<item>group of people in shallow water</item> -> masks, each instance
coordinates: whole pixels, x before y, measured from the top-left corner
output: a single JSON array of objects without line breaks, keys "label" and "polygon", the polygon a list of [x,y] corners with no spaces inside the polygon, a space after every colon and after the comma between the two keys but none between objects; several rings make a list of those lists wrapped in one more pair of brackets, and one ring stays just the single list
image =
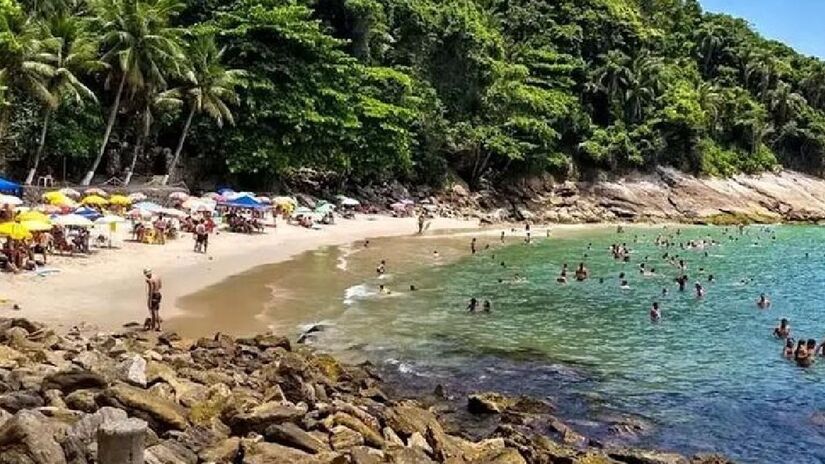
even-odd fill
[{"label": "group of people in shallow water", "polygon": [[825,357],[825,342],[818,344],[815,339],[800,339],[796,341],[791,336],[791,327],[788,319],[782,318],[778,326],[774,328],[773,333],[774,337],[785,341],[784,347],[782,351],[782,355],[789,360],[794,360],[796,364],[802,367],[808,367],[813,364],[817,356],[821,356]]}]

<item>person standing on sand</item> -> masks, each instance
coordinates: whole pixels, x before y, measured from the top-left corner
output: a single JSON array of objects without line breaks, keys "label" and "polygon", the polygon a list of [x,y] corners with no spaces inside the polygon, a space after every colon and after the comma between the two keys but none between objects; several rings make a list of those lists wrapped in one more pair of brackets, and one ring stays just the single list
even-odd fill
[{"label": "person standing on sand", "polygon": [[154,275],[151,269],[147,268],[143,271],[147,287],[147,306],[150,313],[150,318],[151,324],[149,328],[151,330],[159,331],[161,330],[159,313],[162,297],[161,293],[162,285],[161,279],[156,275]]},{"label": "person standing on sand", "polygon": [[425,217],[423,212],[421,212],[421,213],[418,217],[418,235],[423,234],[425,222]]},{"label": "person standing on sand", "polygon": [[476,249],[476,237],[472,238],[470,246],[471,252],[471,254],[475,255],[477,250]]}]

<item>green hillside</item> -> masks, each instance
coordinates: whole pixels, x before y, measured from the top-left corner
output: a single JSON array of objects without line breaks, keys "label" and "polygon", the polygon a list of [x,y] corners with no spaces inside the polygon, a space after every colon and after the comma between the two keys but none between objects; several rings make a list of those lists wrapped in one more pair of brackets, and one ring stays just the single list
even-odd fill
[{"label": "green hillside", "polygon": [[119,173],[133,164],[136,172],[162,174],[183,164],[189,183],[203,179],[234,180],[255,188],[267,187],[292,168],[309,167],[334,172],[341,182],[370,183],[391,179],[437,185],[453,173],[474,186],[547,171],[561,178],[588,178],[599,172],[619,173],[668,165],[693,173],[719,176],[767,170],[782,166],[821,175],[825,153],[825,63],[758,36],[744,20],[702,12],[696,0],[187,0],[0,0],[0,166],[22,178],[39,157],[38,173],[48,171],[77,180],[99,161],[98,173]]}]

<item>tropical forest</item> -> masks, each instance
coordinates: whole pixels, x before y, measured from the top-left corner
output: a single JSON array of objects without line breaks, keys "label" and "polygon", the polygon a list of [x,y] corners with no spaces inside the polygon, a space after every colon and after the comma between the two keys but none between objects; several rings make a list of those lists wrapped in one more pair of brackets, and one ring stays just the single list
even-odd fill
[{"label": "tropical forest", "polygon": [[668,166],[696,175],[720,177],[785,168],[825,175],[825,63],[758,35],[745,20],[704,12],[695,0],[0,0],[0,172],[28,182],[45,173],[76,183],[135,174],[161,176],[165,182],[231,181],[262,190],[302,167],[332,174],[345,184],[372,184],[390,181],[436,186],[457,178],[475,189],[525,176],[549,174],[558,179],[583,180]]}]

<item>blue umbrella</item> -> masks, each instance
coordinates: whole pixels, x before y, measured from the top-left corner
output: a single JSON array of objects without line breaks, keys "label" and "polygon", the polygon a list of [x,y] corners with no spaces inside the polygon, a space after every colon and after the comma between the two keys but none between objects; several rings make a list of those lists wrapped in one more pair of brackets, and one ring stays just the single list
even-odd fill
[{"label": "blue umbrella", "polygon": [[103,216],[99,212],[91,208],[85,207],[80,207],[75,210],[74,213],[92,221],[94,221]]}]

